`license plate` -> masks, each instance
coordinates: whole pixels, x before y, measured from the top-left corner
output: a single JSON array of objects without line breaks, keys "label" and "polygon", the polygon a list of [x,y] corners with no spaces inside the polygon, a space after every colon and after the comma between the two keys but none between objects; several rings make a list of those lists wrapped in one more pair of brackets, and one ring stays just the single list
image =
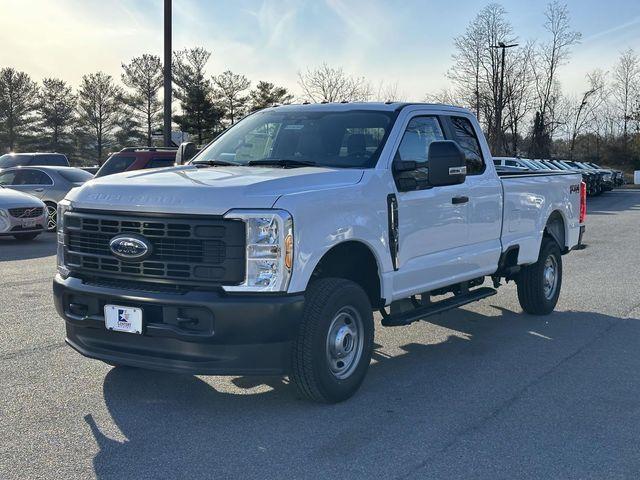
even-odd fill
[{"label": "license plate", "polygon": [[131,333],[142,334],[142,310],[137,308],[113,305],[105,305],[104,309],[105,323],[105,327],[109,330]]},{"label": "license plate", "polygon": [[25,228],[31,228],[35,227],[36,223],[36,219],[23,219],[22,222],[22,227]]}]

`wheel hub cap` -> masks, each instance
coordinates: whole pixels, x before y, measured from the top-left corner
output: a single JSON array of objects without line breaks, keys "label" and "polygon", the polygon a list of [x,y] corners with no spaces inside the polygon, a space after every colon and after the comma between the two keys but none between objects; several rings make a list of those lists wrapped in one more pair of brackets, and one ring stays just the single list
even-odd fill
[{"label": "wheel hub cap", "polygon": [[326,342],[326,358],[330,369],[334,376],[340,379],[344,379],[349,377],[357,367],[362,355],[363,347],[363,323],[357,311],[351,307],[344,307],[334,316],[329,329]]},{"label": "wheel hub cap", "polygon": [[545,262],[543,274],[543,288],[546,299],[551,299],[555,294],[557,287],[557,264],[556,260],[554,256],[550,255]]}]

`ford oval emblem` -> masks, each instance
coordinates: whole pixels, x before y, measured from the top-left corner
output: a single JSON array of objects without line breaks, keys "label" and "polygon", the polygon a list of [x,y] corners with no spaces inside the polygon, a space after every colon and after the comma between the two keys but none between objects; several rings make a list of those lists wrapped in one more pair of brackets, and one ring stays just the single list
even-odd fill
[{"label": "ford oval emblem", "polygon": [[124,261],[142,261],[150,255],[152,251],[152,246],[147,239],[141,236],[126,234],[115,236],[110,242],[110,249],[114,256]]}]

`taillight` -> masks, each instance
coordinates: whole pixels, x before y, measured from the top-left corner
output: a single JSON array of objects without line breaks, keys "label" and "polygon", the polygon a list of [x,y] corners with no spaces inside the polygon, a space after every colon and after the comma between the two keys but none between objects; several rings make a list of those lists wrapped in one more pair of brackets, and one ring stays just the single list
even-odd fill
[{"label": "taillight", "polygon": [[587,209],[586,201],[587,197],[586,184],[585,182],[581,182],[580,187],[580,206],[579,223],[581,224],[585,221],[586,217]]}]

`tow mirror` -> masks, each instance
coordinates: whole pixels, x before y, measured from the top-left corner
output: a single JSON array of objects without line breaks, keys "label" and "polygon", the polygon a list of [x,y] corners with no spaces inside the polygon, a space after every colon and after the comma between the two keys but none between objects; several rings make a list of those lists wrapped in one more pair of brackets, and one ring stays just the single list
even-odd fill
[{"label": "tow mirror", "polygon": [[176,154],[175,165],[184,165],[195,156],[198,152],[198,148],[194,143],[190,142],[184,142],[179,146]]},{"label": "tow mirror", "polygon": [[467,171],[465,155],[456,142],[452,141],[435,141],[430,144],[428,154],[428,177],[429,185],[434,186],[442,186],[459,184],[465,181]]}]

